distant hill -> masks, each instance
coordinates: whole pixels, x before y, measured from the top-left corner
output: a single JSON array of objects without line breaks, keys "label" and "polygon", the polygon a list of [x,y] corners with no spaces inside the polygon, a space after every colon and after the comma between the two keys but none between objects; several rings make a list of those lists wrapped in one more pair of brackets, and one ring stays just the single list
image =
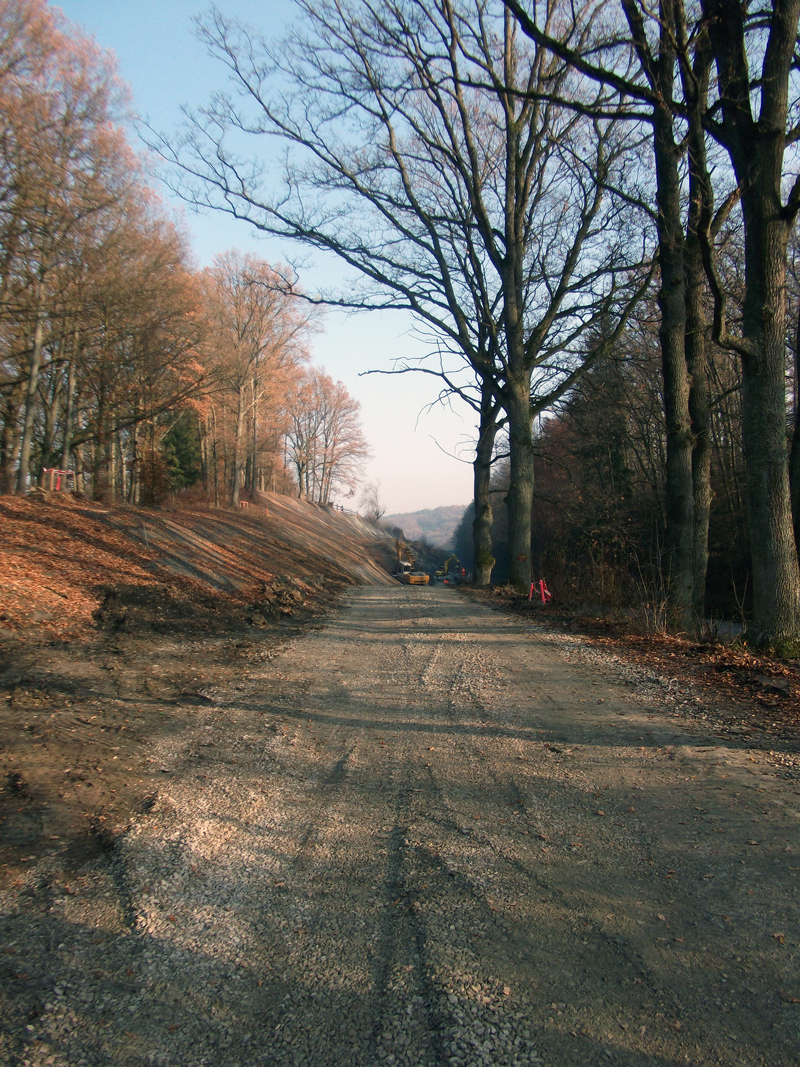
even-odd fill
[{"label": "distant hill", "polygon": [[415,540],[425,539],[435,546],[443,548],[452,548],[453,535],[467,504],[426,509],[411,513],[385,515],[381,521],[382,525],[400,527],[408,539]]}]

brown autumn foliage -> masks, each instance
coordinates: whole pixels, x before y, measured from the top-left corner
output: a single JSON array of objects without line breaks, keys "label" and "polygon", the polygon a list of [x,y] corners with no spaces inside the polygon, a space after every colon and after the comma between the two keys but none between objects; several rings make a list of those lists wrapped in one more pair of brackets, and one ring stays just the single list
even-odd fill
[{"label": "brown autumn foliage", "polygon": [[216,256],[213,265],[203,273],[207,332],[201,358],[213,385],[200,409],[201,448],[215,503],[238,504],[240,493],[282,487],[285,481],[281,443],[286,424],[286,409],[290,393],[309,355],[307,345],[313,323],[310,315],[288,289],[283,273],[272,269],[263,259],[232,250]]},{"label": "brown autumn foliage", "polygon": [[296,298],[296,282],[256,257],[230,250],[201,273],[193,267],[186,239],[151,189],[119,123],[125,118],[126,94],[110,59],[42,0],[0,0],[0,321],[0,492],[24,493],[36,485],[74,489],[96,500],[154,504],[173,490],[202,481],[207,495],[217,504],[237,504],[241,492],[297,489],[284,463],[284,438],[312,325],[309,308]]},{"label": "brown autumn foliage", "polygon": [[99,496],[118,493],[123,481],[119,433],[176,404],[200,379],[190,359],[197,331],[190,314],[197,304],[197,289],[186,266],[186,245],[144,183],[142,171],[118,125],[124,114],[125,90],[116,77],[111,60],[40,0],[5,0],[0,5],[0,32],[8,53],[0,83],[0,105],[5,129],[0,145],[0,233],[3,251],[0,267],[0,342],[2,405],[2,489],[24,492],[46,466],[76,467],[73,483]]},{"label": "brown autumn foliage", "polygon": [[289,426],[286,436],[289,462],[293,465],[299,489],[307,499],[327,505],[334,490],[343,490],[351,497],[360,475],[361,463],[369,456],[369,449],[360,428],[358,403],[351,398],[343,384],[335,381],[321,369],[312,368],[297,383],[290,401]]}]

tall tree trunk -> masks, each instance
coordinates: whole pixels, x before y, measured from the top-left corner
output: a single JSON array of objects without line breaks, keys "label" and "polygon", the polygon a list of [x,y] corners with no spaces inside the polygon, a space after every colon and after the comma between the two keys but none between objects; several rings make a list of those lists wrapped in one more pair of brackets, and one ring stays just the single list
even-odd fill
[{"label": "tall tree trunk", "polygon": [[708,294],[703,257],[703,234],[713,241],[714,225],[714,191],[707,160],[706,134],[703,125],[703,116],[707,108],[709,85],[713,60],[708,34],[704,31],[697,42],[691,80],[685,64],[682,69],[685,98],[691,102],[688,144],[689,170],[689,204],[684,259],[686,282],[686,359],[690,382],[689,409],[694,444],[692,458],[693,502],[693,554],[692,607],[696,629],[700,633],[705,619],[705,595],[709,553],[708,544],[712,492],[711,487],[712,427],[709,399],[709,373],[707,349],[709,330],[705,307]]},{"label": "tall tree trunk", "polygon": [[200,457],[201,479],[206,500],[208,498],[210,471],[210,463],[208,422],[206,418],[201,418],[199,421],[200,443]]},{"label": "tall tree trunk", "polygon": [[473,492],[475,517],[472,524],[474,557],[473,574],[473,585],[482,587],[490,584],[492,571],[495,564],[492,541],[493,511],[491,501],[491,474],[495,440],[500,424],[498,420],[499,408],[487,383],[482,382],[481,405],[478,438],[473,466]]},{"label": "tall tree trunk", "polygon": [[746,472],[745,480],[752,563],[754,608],[753,628],[756,644],[771,643],[797,638],[800,633],[800,573],[792,520],[785,427],[785,293],[787,226],[761,197],[750,196],[758,203],[746,205],[746,216],[751,216],[745,243],[747,288],[744,305],[743,333],[755,346],[754,354],[743,359],[743,441]]},{"label": "tall tree trunk", "polygon": [[[756,644],[773,645],[800,639],[800,569],[793,531],[786,436],[785,362],[786,322],[785,291],[789,234],[800,204],[800,185],[797,181],[788,203],[783,205],[783,186],[790,73],[793,69],[796,37],[800,20],[800,0],[776,0],[765,12],[758,53],[749,52],[744,9],[738,0],[702,0],[717,69],[721,119],[716,131],[731,159],[741,191],[745,241],[745,287],[741,340],[726,333],[718,305],[716,332],[727,345],[742,355],[743,445],[746,469],[745,481],[753,579],[753,633]],[[761,62],[759,110],[755,117],[750,64]]]},{"label": "tall tree trunk", "polygon": [[[687,359],[691,382],[689,404],[694,442],[692,457],[693,507],[693,554],[692,609],[695,627],[699,630],[705,617],[705,589],[709,555],[708,550],[709,525],[712,496],[711,483],[711,419],[708,395],[708,377],[706,347],[707,322],[703,313],[703,288],[704,274],[700,263],[700,278],[695,278],[687,287],[687,337],[686,341]],[[693,262],[688,271],[694,272],[697,265]]]},{"label": "tall tree trunk", "polygon": [[252,381],[252,406],[251,435],[251,458],[249,488],[252,495],[254,496],[258,489],[258,378],[254,377]]},{"label": "tall tree trunk", "polygon": [[11,389],[4,399],[3,422],[2,438],[0,438],[0,493],[11,493],[16,486],[17,478],[15,467],[19,454],[19,441],[18,422],[24,394],[24,388],[21,384]]},{"label": "tall tree trunk", "polygon": [[533,503],[534,459],[530,396],[530,373],[524,373],[508,383],[505,411],[508,418],[510,453],[510,483],[506,498],[509,528],[509,574],[511,583],[517,591],[528,592],[531,580],[532,510]]},{"label": "tall tree trunk", "polygon": [[24,402],[23,432],[20,446],[19,465],[17,481],[17,493],[24,494],[27,490],[33,439],[33,433],[37,399],[39,377],[44,337],[44,310],[42,304],[41,291],[37,296],[36,318],[29,362]]},{"label": "tall tree trunk", "polygon": [[667,518],[667,576],[671,599],[673,624],[681,631],[694,632],[693,597],[694,554],[694,493],[692,464],[693,438],[689,408],[689,382],[686,358],[686,281],[684,271],[684,238],[679,164],[682,153],[675,140],[672,98],[676,59],[673,41],[674,13],[671,0],[663,0],[660,6],[662,30],[659,49],[657,82],[662,99],[653,111],[654,147],[658,217],[658,259],[661,277],[658,300],[661,316],[659,331],[661,352],[666,432],[666,468],[665,499]]},{"label": "tall tree trunk", "polygon": [[211,410],[212,430],[211,428],[212,442],[213,487],[213,503],[215,508],[219,508],[220,501],[219,488],[218,446],[216,419],[216,412],[213,404]]},{"label": "tall tree trunk", "polygon": [[111,503],[116,502],[117,494],[117,433],[111,432],[108,436],[107,442],[106,459],[106,465],[107,471],[106,478],[108,489],[108,498]]},{"label": "tall tree trunk", "polygon": [[92,496],[95,501],[103,501],[105,494],[105,489],[101,475],[105,450],[106,420],[105,385],[102,375],[97,388],[98,399],[97,422],[96,436],[92,444]]},{"label": "tall tree trunk", "polygon": [[[505,261],[502,267],[503,308],[502,313],[508,370],[504,388],[504,405],[508,420],[510,459],[510,482],[506,500],[509,529],[509,575],[512,586],[520,592],[528,592],[531,580],[532,513],[534,466],[530,393],[533,361],[526,352],[524,310],[525,238],[525,204],[520,202],[520,183],[523,178],[522,125],[517,110],[518,101],[510,95],[503,101],[506,109],[505,124],[504,227]],[[504,82],[508,87],[515,83],[514,21],[507,7],[504,11]]]},{"label": "tall tree trunk", "polygon": [[61,410],[63,387],[61,373],[58,372],[52,384],[52,390],[48,399],[43,399],[43,410],[44,416],[38,474],[40,478],[45,467],[54,467],[56,462],[55,451],[55,441],[56,431]]},{"label": "tall tree trunk", "polygon": [[237,395],[237,403],[233,460],[233,468],[231,476],[231,492],[230,496],[231,504],[235,509],[239,504],[242,472],[244,468],[244,454],[245,409],[243,392],[241,388]]},{"label": "tall tree trunk", "polygon": [[75,491],[85,494],[86,488],[85,481],[84,458],[84,445],[78,445],[73,450],[75,461]]},{"label": "tall tree trunk", "polygon": [[800,306],[799,304],[795,326],[793,361],[794,398],[793,409],[793,428],[789,460],[790,491],[795,542],[800,552]]},{"label": "tall tree trunk", "polygon": [[130,431],[130,440],[129,444],[131,457],[129,487],[127,494],[127,503],[134,505],[139,503],[140,466],[139,447],[139,424],[135,422]]},{"label": "tall tree trunk", "polygon": [[77,335],[74,340],[72,357],[69,362],[68,369],[67,391],[65,407],[63,439],[60,465],[63,470],[69,470],[74,414],[74,402],[76,383],[75,359],[77,352]]}]

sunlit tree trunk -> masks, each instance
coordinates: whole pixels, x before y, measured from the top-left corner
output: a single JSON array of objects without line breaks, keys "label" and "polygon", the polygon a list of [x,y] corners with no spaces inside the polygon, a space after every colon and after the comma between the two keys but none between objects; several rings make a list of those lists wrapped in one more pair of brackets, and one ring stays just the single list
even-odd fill
[{"label": "sunlit tree trunk", "polygon": [[76,361],[78,345],[77,335],[74,335],[72,356],[69,361],[67,371],[67,388],[65,404],[63,438],[60,466],[64,470],[69,470],[71,459],[71,445],[73,432],[74,410],[76,383]]},{"label": "sunlit tree trunk", "polygon": [[16,488],[19,495],[27,492],[33,439],[33,433],[37,402],[37,394],[45,327],[42,286],[40,282],[37,294],[35,317],[35,321],[30,354],[24,402],[23,427],[20,449],[18,475]]},{"label": "sunlit tree trunk", "polygon": [[17,484],[19,448],[19,437],[18,428],[24,393],[24,385],[20,383],[8,391],[3,400],[3,423],[2,438],[0,442],[0,492],[10,493],[14,491]]},{"label": "sunlit tree trunk", "polygon": [[251,383],[252,395],[251,428],[250,472],[249,489],[254,497],[258,489],[258,480],[259,476],[258,463],[259,400],[258,383],[258,377],[254,376]]},{"label": "sunlit tree trunk", "polygon": [[236,418],[235,423],[233,456],[231,478],[231,504],[234,508],[238,507],[246,457],[245,430],[245,404],[243,392],[241,389],[237,395]]},{"label": "sunlit tree trunk", "polygon": [[52,468],[55,464],[55,437],[62,406],[63,390],[63,379],[62,372],[59,368],[51,373],[48,393],[45,397],[41,385],[39,390],[40,404],[43,410],[43,420],[39,462],[37,475],[40,479],[44,467]]},{"label": "sunlit tree trunk", "polygon": [[215,508],[219,508],[220,502],[219,487],[220,481],[219,476],[220,474],[218,464],[218,442],[216,420],[216,411],[212,404],[211,412],[212,428],[212,460],[213,482],[213,502]]}]

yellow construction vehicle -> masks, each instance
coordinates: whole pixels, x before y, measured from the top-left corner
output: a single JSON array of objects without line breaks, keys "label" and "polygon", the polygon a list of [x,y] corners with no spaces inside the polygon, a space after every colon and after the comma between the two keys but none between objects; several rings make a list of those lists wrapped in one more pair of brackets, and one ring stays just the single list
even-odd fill
[{"label": "yellow construction vehicle", "polygon": [[460,581],[464,581],[463,570],[457,557],[454,552],[445,562],[442,568],[435,570],[435,576],[436,580],[449,584],[455,584]]},{"label": "yellow construction vehicle", "polygon": [[407,545],[396,538],[396,545],[397,561],[394,576],[400,581],[406,584],[428,584],[430,579],[428,573],[416,567],[416,562]]}]

